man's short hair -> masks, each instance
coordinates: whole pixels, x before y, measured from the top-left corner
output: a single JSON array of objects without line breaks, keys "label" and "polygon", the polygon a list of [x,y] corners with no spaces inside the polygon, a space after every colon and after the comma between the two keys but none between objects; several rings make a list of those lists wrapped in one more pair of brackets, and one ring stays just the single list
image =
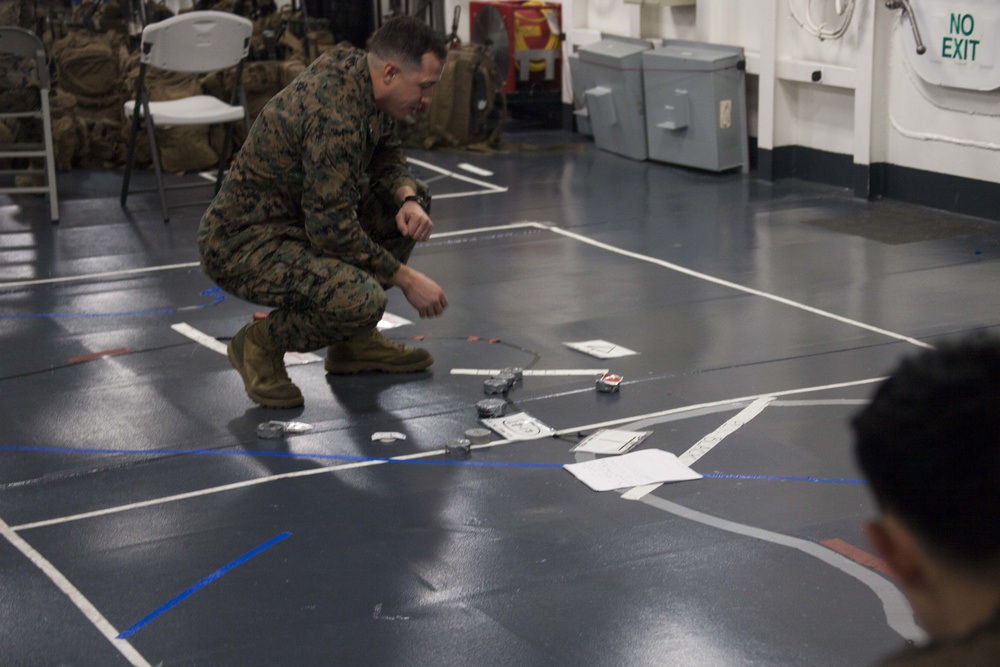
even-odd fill
[{"label": "man's short hair", "polygon": [[995,575],[1000,571],[1000,380],[1000,338],[978,335],[947,343],[904,360],[876,392],[871,403],[853,418],[856,458],[881,508],[895,515],[914,532],[929,550],[957,565]]},{"label": "man's short hair", "polygon": [[431,53],[443,61],[448,54],[444,36],[419,19],[408,15],[400,15],[387,20],[374,34],[368,44],[368,51],[383,60],[394,61],[401,67],[412,69],[421,67],[424,53]]}]

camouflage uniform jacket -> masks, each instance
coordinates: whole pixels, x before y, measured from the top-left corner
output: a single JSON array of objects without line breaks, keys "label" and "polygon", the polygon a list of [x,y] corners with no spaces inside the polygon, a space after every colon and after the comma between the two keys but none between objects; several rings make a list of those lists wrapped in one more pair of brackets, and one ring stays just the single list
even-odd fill
[{"label": "camouflage uniform jacket", "polygon": [[322,253],[367,271],[384,284],[399,269],[399,261],[369,237],[356,216],[369,182],[391,193],[404,185],[416,187],[395,134],[393,119],[376,109],[367,55],[361,50],[328,51],[265,106],[240,150],[221,189],[201,220],[198,236],[204,270],[212,277],[237,275],[267,267],[271,255],[288,240],[305,242]]}]

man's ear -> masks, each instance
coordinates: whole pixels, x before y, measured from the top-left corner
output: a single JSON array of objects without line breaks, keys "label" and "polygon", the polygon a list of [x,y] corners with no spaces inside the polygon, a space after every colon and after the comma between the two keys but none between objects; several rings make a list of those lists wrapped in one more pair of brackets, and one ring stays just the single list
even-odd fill
[{"label": "man's ear", "polygon": [[383,83],[388,86],[399,73],[399,69],[395,64],[388,60],[381,68]]},{"label": "man's ear", "polygon": [[889,566],[905,586],[910,587],[919,586],[926,577],[923,554],[918,543],[912,533],[896,518],[884,515],[865,524],[866,538],[876,552]]}]

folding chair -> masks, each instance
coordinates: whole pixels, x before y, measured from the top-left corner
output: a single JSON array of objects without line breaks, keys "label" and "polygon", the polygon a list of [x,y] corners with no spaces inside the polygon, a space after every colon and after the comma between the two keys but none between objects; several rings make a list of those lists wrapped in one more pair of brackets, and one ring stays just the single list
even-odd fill
[{"label": "folding chair", "polygon": [[[55,224],[59,219],[59,215],[54,153],[49,100],[49,73],[44,44],[34,33],[19,27],[3,26],[0,30],[0,53],[23,59],[30,59],[36,73],[40,104],[38,110],[0,112],[0,119],[14,119],[31,118],[41,120],[44,142],[21,142],[10,144],[0,144],[0,158],[44,158],[44,168],[30,166],[0,170],[0,175],[14,177],[15,183],[14,187],[0,187],[0,194],[27,193],[47,193],[50,205],[51,220]],[[16,186],[17,175],[35,175],[44,174],[46,183],[42,186]]]},{"label": "folding chair", "polygon": [[[139,71],[135,99],[127,101],[124,106],[125,115],[131,122],[121,196],[122,207],[126,203],[139,126],[144,120],[151,151],[164,220],[169,221],[163,178],[155,136],[155,127],[225,124],[225,141],[219,163],[215,192],[220,188],[226,165],[232,153],[234,123],[240,120],[249,128],[242,78],[243,61],[248,56],[253,24],[248,19],[229,13],[208,10],[189,12],[146,26],[142,33]],[[208,94],[167,101],[150,101],[145,82],[148,67],[182,73],[204,73],[235,67],[234,87],[229,104]]]}]

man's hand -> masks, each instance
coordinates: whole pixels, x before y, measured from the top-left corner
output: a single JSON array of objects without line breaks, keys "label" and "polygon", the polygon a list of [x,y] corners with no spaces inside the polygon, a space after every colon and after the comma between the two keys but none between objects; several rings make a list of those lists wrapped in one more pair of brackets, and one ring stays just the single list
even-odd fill
[{"label": "man's hand", "polygon": [[409,303],[416,309],[422,318],[432,317],[442,314],[448,305],[448,301],[442,289],[432,280],[425,275],[403,264],[391,280],[391,284],[400,287]]},{"label": "man's hand", "polygon": [[395,218],[397,227],[402,235],[413,239],[419,242],[426,241],[430,238],[433,227],[430,217],[419,203],[415,201],[406,201],[400,208]]}]

